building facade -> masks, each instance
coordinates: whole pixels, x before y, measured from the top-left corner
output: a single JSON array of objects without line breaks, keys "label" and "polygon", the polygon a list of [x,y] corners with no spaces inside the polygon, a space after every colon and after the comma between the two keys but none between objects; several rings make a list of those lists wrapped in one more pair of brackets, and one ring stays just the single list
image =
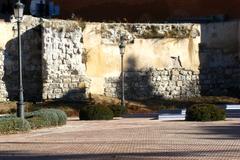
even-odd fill
[{"label": "building facade", "polygon": [[[240,18],[240,12],[238,8],[240,4],[240,0],[228,0],[227,2],[224,0],[182,0],[100,0],[46,0],[46,3],[54,2],[56,5],[60,5],[60,14],[59,18],[67,19],[72,18],[73,14],[77,18],[81,18],[88,21],[109,21],[141,22],[157,22],[161,21],[182,20],[205,20],[205,18],[209,18],[211,20],[212,16],[218,19],[236,19]],[[12,13],[12,7],[16,0],[0,0],[0,13],[5,14]],[[26,4],[26,14],[30,14],[30,8],[31,0],[22,0],[22,2]]]},{"label": "building facade", "polygon": [[60,4],[61,8],[61,18],[67,18],[71,17],[72,13],[87,20],[93,21],[112,20],[116,21],[121,20],[125,20],[130,22],[147,21],[155,21],[173,19],[178,19],[196,17],[214,16],[218,15],[224,16],[230,19],[235,19],[240,18],[240,12],[238,8],[240,4],[240,0],[228,0],[226,3],[226,0],[168,0],[100,0],[102,1],[96,0],[54,0],[54,2]]}]

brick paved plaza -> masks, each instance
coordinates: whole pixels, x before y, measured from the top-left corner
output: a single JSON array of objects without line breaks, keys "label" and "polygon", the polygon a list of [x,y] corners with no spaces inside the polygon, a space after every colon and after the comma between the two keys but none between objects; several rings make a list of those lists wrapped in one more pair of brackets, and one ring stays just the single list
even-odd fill
[{"label": "brick paved plaza", "polygon": [[240,159],[240,125],[238,119],[231,119],[224,122],[208,122],[204,123],[188,122],[162,122],[155,120],[141,119],[119,119],[111,121],[94,121],[88,122],[71,119],[65,127],[37,130],[30,133],[24,134],[5,136],[0,136],[0,159],[3,160],[21,159],[19,160],[30,159],[48,160],[55,159],[60,160],[71,159],[82,159],[86,160],[95,159],[100,160],[117,159],[144,159],[148,160],[163,159],[167,160],[174,159],[182,159],[186,160],[199,159],[224,160],[235,160]]}]

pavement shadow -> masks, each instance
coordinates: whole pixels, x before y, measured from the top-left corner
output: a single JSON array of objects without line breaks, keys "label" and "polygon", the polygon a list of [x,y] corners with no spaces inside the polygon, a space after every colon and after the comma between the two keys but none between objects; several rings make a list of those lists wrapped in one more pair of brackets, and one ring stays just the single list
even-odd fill
[{"label": "pavement shadow", "polygon": [[[203,130],[208,132],[208,134],[213,134],[217,136],[213,139],[225,140],[223,139],[240,139],[240,124],[238,124],[236,125],[220,126],[203,126],[201,127]],[[217,135],[221,135],[225,137],[220,137]]]},{"label": "pavement shadow", "polygon": [[90,160],[95,159],[99,160],[126,159],[124,160],[133,159],[146,159],[167,158],[165,157],[174,158],[178,157],[182,158],[184,157],[188,158],[192,158],[194,157],[196,158],[200,158],[205,157],[205,158],[213,156],[222,157],[227,154],[228,158],[229,158],[230,153],[232,158],[237,158],[237,156],[236,156],[239,152],[239,150],[214,150],[216,151],[211,150],[207,151],[162,151],[157,152],[129,153],[111,153],[95,154],[89,153],[91,154],[73,154],[69,155],[67,154],[45,155],[37,153],[30,153],[19,151],[0,151],[0,159],[15,160],[23,160],[31,158],[31,160],[60,160],[64,160],[79,159]]}]

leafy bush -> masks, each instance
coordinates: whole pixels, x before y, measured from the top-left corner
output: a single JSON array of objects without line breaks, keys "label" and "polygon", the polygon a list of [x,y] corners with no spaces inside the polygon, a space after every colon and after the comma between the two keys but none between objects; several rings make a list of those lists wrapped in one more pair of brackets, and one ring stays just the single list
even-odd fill
[{"label": "leafy bush", "polygon": [[226,116],[225,111],[225,110],[218,108],[215,105],[211,104],[197,104],[188,108],[186,114],[186,120],[189,121],[213,121],[224,120]]},{"label": "leafy bush", "polygon": [[26,117],[30,124],[32,129],[42,128],[46,127],[59,126],[66,124],[67,119],[67,115],[62,111],[57,109],[41,109],[41,110],[30,113],[27,115],[26,116]]},{"label": "leafy bush", "polygon": [[58,117],[58,126],[60,126],[65,125],[67,121],[67,117],[66,113],[58,109],[48,109],[48,110],[56,113]]},{"label": "leafy bush", "polygon": [[25,132],[30,130],[31,128],[29,122],[27,120],[23,120],[20,118],[12,117],[10,118],[1,118],[0,121],[0,134],[11,134],[21,132]]},{"label": "leafy bush", "polygon": [[93,105],[95,106],[88,106],[81,109],[80,110],[79,116],[80,120],[109,120],[113,119],[113,113],[110,108],[109,108],[105,106],[97,105]]},{"label": "leafy bush", "polygon": [[9,115],[2,117],[0,117],[0,134],[11,134],[15,133],[28,131],[31,129],[35,129],[47,127],[57,126],[61,126],[65,124],[66,124],[67,119],[67,115],[63,111],[56,109],[41,109],[41,110],[33,112],[27,113],[25,115],[25,120],[20,119],[22,118],[17,118],[15,114]]},{"label": "leafy bush", "polygon": [[112,110],[114,117],[120,117],[125,114],[127,113],[127,108],[125,107],[120,106],[122,105],[111,105],[108,107]]},{"label": "leafy bush", "polygon": [[47,121],[42,117],[34,117],[27,119],[31,127],[31,129],[40,129],[41,128],[50,127],[51,125],[50,126],[48,121]]},{"label": "leafy bush", "polygon": [[57,113],[53,111],[50,109],[41,109],[41,110],[33,112],[34,113],[34,117],[41,117],[46,121],[47,121],[49,126],[57,126],[58,124],[59,119]]}]

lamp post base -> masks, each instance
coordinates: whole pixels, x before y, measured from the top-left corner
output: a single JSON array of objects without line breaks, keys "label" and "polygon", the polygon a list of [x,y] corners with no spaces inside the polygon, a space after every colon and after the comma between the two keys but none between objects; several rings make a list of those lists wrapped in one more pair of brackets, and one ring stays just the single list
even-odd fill
[{"label": "lamp post base", "polygon": [[24,119],[25,118],[24,114],[24,110],[25,106],[24,102],[17,102],[17,117]]}]

